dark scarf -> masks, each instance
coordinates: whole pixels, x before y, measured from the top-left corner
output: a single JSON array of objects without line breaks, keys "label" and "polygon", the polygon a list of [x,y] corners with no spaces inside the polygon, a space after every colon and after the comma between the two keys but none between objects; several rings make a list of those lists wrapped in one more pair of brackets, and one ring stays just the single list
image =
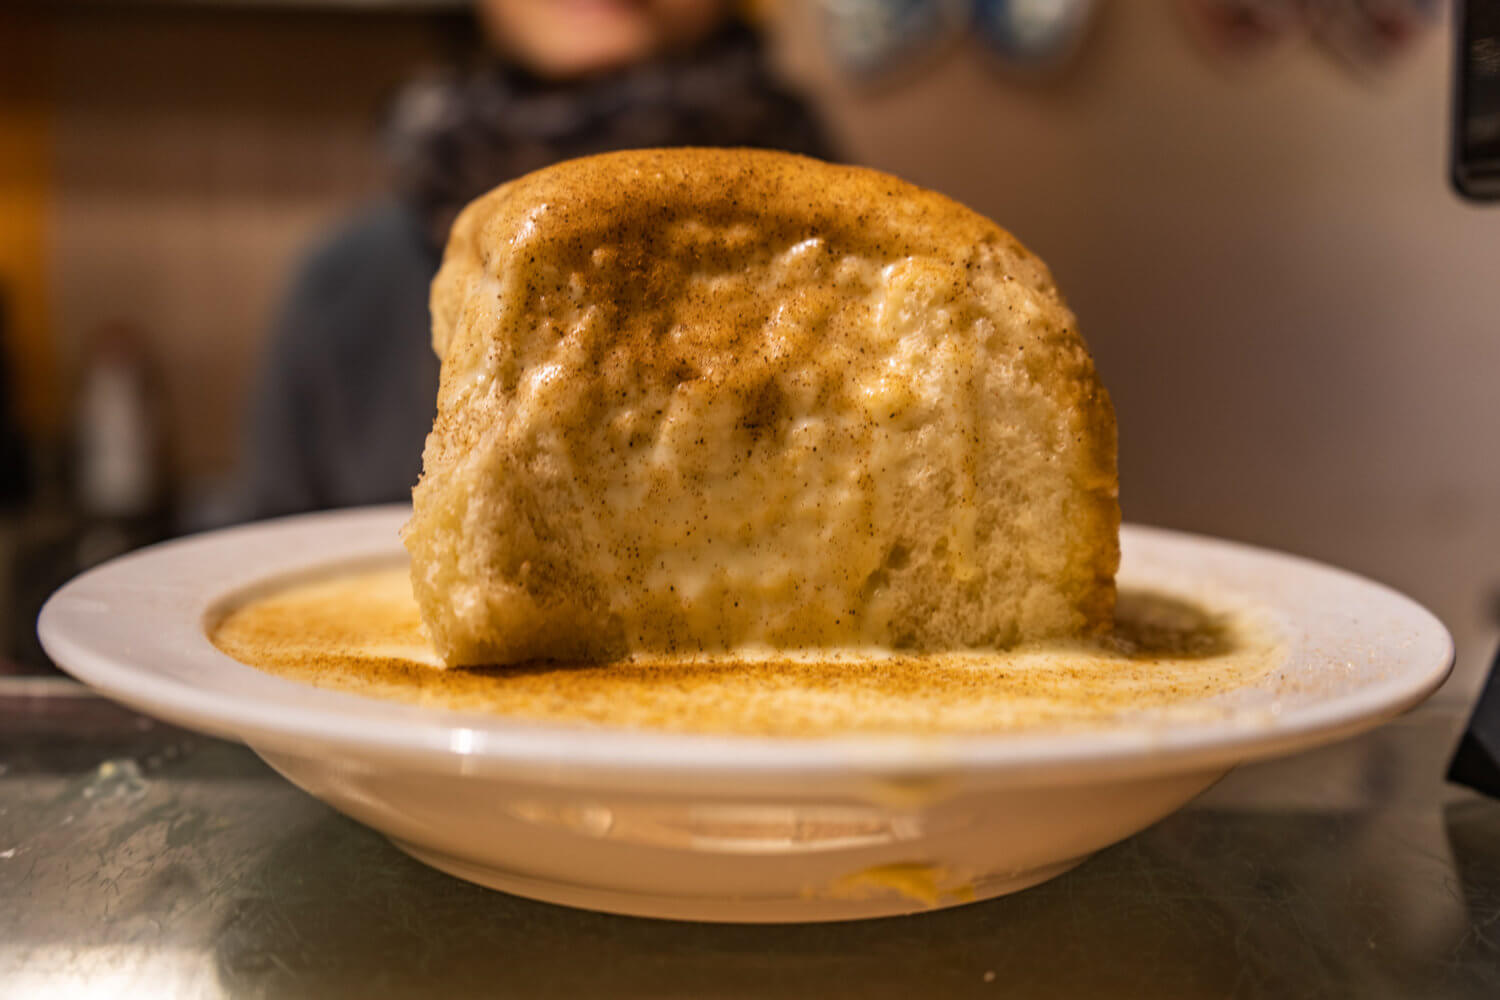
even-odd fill
[{"label": "dark scarf", "polygon": [[502,182],[560,160],[618,149],[671,146],[742,146],[774,148],[827,157],[828,149],[822,130],[806,105],[774,80],[759,35],[741,23],[734,22],[688,54],[635,66],[607,76],[579,82],[546,82],[508,65],[492,64],[467,74],[452,73],[417,81],[398,95],[385,133],[398,194],[419,213],[435,246],[442,246],[453,218],[466,203]]}]

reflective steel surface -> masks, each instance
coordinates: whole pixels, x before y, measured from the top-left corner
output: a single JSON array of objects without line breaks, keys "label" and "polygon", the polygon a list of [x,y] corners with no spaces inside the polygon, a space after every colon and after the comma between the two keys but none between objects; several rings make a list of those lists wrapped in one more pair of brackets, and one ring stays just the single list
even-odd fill
[{"label": "reflective steel surface", "polygon": [[916,917],[828,925],[744,926],[669,923],[574,911],[486,891],[427,869],[280,779],[246,749],[151,722],[54,681],[14,683],[0,692],[0,997],[184,997],[557,996],[792,997],[1031,996],[1264,997],[1500,997],[1500,804],[1444,784],[1440,777],[1463,719],[1426,709],[1347,744],[1287,760],[1240,769],[1187,809],[1052,882],[1007,898]]}]

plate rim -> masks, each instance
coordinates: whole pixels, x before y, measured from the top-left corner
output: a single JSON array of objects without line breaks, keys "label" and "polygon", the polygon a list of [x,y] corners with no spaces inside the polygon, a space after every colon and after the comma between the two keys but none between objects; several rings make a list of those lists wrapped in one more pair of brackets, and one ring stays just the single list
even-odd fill
[{"label": "plate rim", "polygon": [[[74,577],[47,601],[37,622],[42,646],[59,666],[103,695],[173,723],[279,752],[337,751],[418,768],[561,775],[631,775],[651,779],[798,775],[807,778],[965,773],[1003,781],[1136,776],[1229,766],[1339,740],[1395,717],[1429,697],[1450,676],[1455,656],[1451,633],[1427,608],[1383,583],[1300,556],[1209,536],[1135,524],[1121,526],[1124,547],[1187,545],[1230,558],[1270,560],[1301,573],[1321,575],[1398,608],[1422,641],[1436,644],[1429,662],[1251,726],[1229,720],[1108,723],[1079,729],[1040,729],[1006,733],[905,736],[874,734],[803,738],[708,734],[536,722],[419,706],[312,687],[235,661],[208,643],[205,625],[215,610],[256,586],[350,564],[361,555],[324,551],[222,574],[210,593],[184,594],[184,587],[202,587],[202,569],[178,579],[166,571],[190,569],[207,554],[302,538],[341,539],[377,559],[382,545],[396,558],[401,550],[394,529],[409,513],[409,505],[394,504],[294,515],[176,539],[119,557]],[[77,625],[104,612],[96,592],[120,591],[125,584],[143,592],[138,603],[175,600],[186,608],[169,623],[183,639],[189,618],[200,639],[186,650],[105,649],[98,640],[79,637]],[[152,654],[200,656],[259,688],[273,681],[290,703],[245,702],[212,686],[192,685],[134,662]]]}]

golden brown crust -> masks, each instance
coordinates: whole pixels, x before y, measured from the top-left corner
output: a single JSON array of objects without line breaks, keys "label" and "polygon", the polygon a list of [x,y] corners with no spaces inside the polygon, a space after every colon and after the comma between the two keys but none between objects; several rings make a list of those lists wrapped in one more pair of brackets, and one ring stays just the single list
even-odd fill
[{"label": "golden brown crust", "polygon": [[[433,288],[434,346],[444,361],[438,410],[407,536],[416,593],[437,646],[450,663],[720,648],[748,640],[785,645],[880,643],[918,648],[992,644],[1100,629],[1110,618],[1118,553],[1114,416],[1083,343],[1045,265],[1000,227],[948,198],[871,170],[749,150],[642,150],[569,161],[503,185],[461,213]],[[742,574],[727,564],[753,550],[761,562]],[[679,593],[677,578],[691,578],[692,597]]]},{"label": "golden brown crust", "polygon": [[[674,222],[690,218],[714,227],[748,223],[759,241],[789,245],[814,234],[854,251],[871,248],[889,257],[949,255],[954,247],[996,245],[1012,252],[1015,278],[1060,300],[1048,269],[1007,231],[950,198],[872,169],[831,164],[796,155],[757,149],[685,149],[624,151],[566,161],[504,184],[470,204],[458,217],[432,290],[433,348],[442,359],[464,312],[467,279],[476,273],[497,274],[503,269],[502,255],[583,258],[602,245],[629,247],[630,258],[618,262],[638,276],[644,300],[675,284],[671,255],[659,253],[661,240]],[[715,247],[728,258],[744,248]],[[652,359],[651,345],[645,343],[644,357]]]}]

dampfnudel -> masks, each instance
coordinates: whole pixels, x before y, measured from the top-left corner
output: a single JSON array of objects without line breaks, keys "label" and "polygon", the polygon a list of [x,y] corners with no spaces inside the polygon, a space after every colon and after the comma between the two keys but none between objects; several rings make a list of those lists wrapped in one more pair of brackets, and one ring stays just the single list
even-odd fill
[{"label": "dampfnudel", "polygon": [[1118,520],[1114,414],[1070,313],[1043,263],[993,222],[946,198],[877,172],[775,153],[738,150],[653,150],[612,154],[559,164],[504,185],[470,205],[456,223],[432,293],[434,345],[443,362],[437,414],[406,535],[415,594],[434,646],[449,666],[783,649],[888,649],[923,652],[1006,647],[1022,641],[1097,634],[1112,620]]}]

